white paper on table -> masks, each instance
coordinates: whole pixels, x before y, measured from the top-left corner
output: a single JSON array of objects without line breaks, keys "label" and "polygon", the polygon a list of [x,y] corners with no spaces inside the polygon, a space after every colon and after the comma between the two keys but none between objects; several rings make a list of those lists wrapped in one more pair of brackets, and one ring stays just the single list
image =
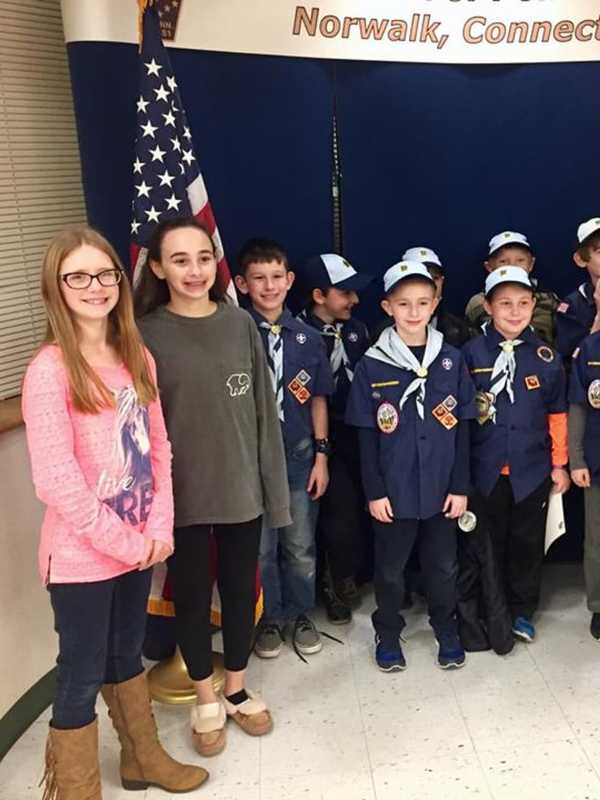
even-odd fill
[{"label": "white paper on table", "polygon": [[551,492],[549,496],[545,535],[545,553],[547,553],[553,543],[564,534],[566,533],[564,514],[563,499],[562,494]]}]

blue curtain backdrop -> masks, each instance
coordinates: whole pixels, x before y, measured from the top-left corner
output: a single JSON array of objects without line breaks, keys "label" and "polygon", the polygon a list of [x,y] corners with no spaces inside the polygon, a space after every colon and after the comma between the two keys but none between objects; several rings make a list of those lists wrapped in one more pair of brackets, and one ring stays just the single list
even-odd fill
[{"label": "blue curtain backdrop", "polygon": [[[230,261],[247,236],[264,234],[282,240],[296,264],[312,253],[332,248],[331,181],[331,116],[334,93],[337,97],[342,164],[345,254],[359,267],[379,276],[408,246],[425,243],[437,249],[448,267],[447,301],[457,311],[481,287],[487,239],[500,230],[513,227],[528,234],[537,252],[540,283],[564,295],[582,279],[571,260],[576,224],[599,212],[598,169],[600,63],[471,67],[326,61],[169,50],[192,130],[194,143]],[[135,45],[75,42],[68,47],[80,141],[85,191],[90,221],[103,230],[127,258],[139,59]],[[378,288],[374,288],[362,302],[361,315],[369,321],[377,316]]]}]

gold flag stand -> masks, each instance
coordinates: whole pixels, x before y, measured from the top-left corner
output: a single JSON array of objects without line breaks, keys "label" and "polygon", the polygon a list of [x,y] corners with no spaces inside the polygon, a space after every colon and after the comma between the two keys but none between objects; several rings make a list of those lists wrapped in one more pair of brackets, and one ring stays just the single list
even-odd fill
[{"label": "gold flag stand", "polygon": [[[165,704],[178,705],[190,705],[196,703],[196,694],[193,682],[189,675],[179,647],[177,647],[175,654],[171,657],[155,665],[147,674],[150,694],[152,699]],[[221,692],[224,686],[225,676],[223,657],[221,653],[213,652],[213,685],[216,693]]]}]

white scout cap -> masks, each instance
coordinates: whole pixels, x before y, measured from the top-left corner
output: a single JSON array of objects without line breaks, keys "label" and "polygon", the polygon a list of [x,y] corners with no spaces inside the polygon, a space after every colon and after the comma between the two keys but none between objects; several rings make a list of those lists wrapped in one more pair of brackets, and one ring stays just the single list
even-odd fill
[{"label": "white scout cap", "polygon": [[596,217],[586,221],[579,225],[577,232],[578,241],[580,244],[600,228],[600,217]]},{"label": "white scout cap", "polygon": [[502,247],[509,245],[517,244],[525,247],[531,251],[531,247],[525,235],[521,233],[512,231],[504,231],[492,237],[489,243],[489,251],[488,255],[491,255]]},{"label": "white scout cap", "polygon": [[423,278],[435,285],[431,276],[424,264],[418,261],[408,260],[404,260],[394,265],[387,270],[383,276],[384,286],[384,292],[388,294],[403,280],[410,277],[418,277]]},{"label": "white scout cap", "polygon": [[488,275],[485,282],[485,296],[487,297],[494,288],[504,283],[517,283],[533,290],[533,286],[528,274],[523,268],[509,265],[495,270]]},{"label": "white scout cap", "polygon": [[443,269],[441,261],[438,255],[432,249],[425,247],[411,247],[405,251],[401,257],[401,261],[417,261],[423,263],[435,265]]}]

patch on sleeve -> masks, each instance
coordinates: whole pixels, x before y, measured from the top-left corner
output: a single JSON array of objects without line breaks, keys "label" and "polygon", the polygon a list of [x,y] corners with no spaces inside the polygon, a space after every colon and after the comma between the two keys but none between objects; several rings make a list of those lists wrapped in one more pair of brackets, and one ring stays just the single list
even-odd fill
[{"label": "patch on sleeve", "polygon": [[539,389],[541,385],[539,379],[537,375],[530,375],[525,377],[525,385],[528,390],[534,390]]},{"label": "patch on sleeve", "polygon": [[568,311],[569,307],[569,303],[562,301],[557,307],[557,313],[565,313]]}]

